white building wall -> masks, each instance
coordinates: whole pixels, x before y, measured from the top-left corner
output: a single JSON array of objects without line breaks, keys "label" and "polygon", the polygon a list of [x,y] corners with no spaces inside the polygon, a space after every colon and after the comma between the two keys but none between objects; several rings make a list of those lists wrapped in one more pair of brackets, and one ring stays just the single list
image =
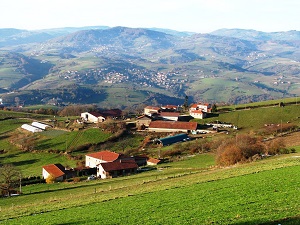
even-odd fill
[{"label": "white building wall", "polygon": [[85,165],[87,167],[94,168],[98,167],[96,166],[100,164],[100,163],[107,162],[107,161],[99,159],[94,158],[89,156],[86,156]]},{"label": "white building wall", "polygon": [[42,175],[44,179],[47,179],[50,174],[43,168]]},{"label": "white building wall", "polygon": [[97,171],[97,177],[101,177],[101,179],[106,179],[108,174],[107,173],[100,164],[99,166],[98,164]]}]

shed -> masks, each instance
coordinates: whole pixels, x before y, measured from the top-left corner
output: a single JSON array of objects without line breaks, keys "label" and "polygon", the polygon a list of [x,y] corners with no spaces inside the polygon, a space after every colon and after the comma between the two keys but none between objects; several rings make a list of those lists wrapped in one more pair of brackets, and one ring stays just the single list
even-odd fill
[{"label": "shed", "polygon": [[164,146],[170,145],[178,142],[181,142],[190,140],[189,136],[186,134],[176,134],[178,135],[170,136],[158,139],[158,142]]},{"label": "shed", "polygon": [[149,158],[147,161],[147,165],[157,165],[162,162],[161,161],[161,160],[153,158]]},{"label": "shed", "polygon": [[42,175],[44,179],[46,179],[50,176],[54,176],[52,177],[56,180],[54,181],[63,181],[65,178],[65,168],[60,164],[48,164],[50,165],[43,166],[43,168]]}]

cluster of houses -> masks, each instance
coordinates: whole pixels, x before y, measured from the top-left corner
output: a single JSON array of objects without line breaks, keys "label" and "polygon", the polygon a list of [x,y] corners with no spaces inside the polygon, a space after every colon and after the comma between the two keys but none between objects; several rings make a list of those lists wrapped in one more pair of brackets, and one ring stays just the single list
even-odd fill
[{"label": "cluster of houses", "polygon": [[[125,176],[137,173],[139,167],[147,165],[158,165],[161,161],[157,159],[146,157],[148,156],[127,156],[123,154],[117,153],[106,150],[102,151],[88,154],[85,157],[85,169],[94,169],[97,178],[105,179],[117,177],[121,176]],[[62,181],[69,178],[77,176],[79,174],[73,169],[69,170],[64,167],[60,164],[51,164],[49,165],[43,166],[42,173],[44,179],[46,179],[50,176],[56,181]]]},{"label": "cluster of houses", "polygon": [[[138,130],[144,130],[152,132],[178,133],[175,135],[154,140],[157,143],[163,145],[169,145],[178,142],[186,141],[190,140],[189,133],[194,133],[198,131],[198,123],[196,122],[182,121],[179,106],[167,105],[162,107],[150,106],[145,107],[143,115],[136,119],[136,126]],[[96,177],[103,179],[129,175],[136,173],[140,166],[149,165],[155,165],[161,162],[160,160],[146,157],[148,156],[130,156],[108,151],[99,151],[101,152],[90,153],[85,156],[85,167],[95,169]],[[120,118],[123,113],[119,110],[109,110],[106,112],[87,112],[81,113],[81,121],[88,123],[103,123],[109,116],[112,118]],[[61,181],[70,177],[74,176],[74,171],[65,169],[61,164],[52,164],[43,167],[43,178],[47,179],[48,176],[53,176],[57,181]],[[194,118],[205,118],[207,113],[211,113],[212,109],[211,105],[198,103],[199,104],[193,104],[190,108],[188,117],[192,116]]]}]

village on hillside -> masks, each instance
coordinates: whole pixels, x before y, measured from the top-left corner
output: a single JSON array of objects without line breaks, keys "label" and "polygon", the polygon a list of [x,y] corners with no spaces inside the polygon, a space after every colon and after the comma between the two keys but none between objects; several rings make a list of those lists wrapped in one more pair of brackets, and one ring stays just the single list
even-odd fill
[{"label": "village on hillside", "polygon": [[[181,107],[173,105],[168,105],[159,107],[155,106],[146,106],[143,111],[142,115],[138,116],[133,120],[127,122],[134,125],[134,129],[138,132],[160,133],[162,137],[151,140],[156,144],[162,146],[166,146],[181,142],[186,142],[200,136],[217,133],[221,127],[237,129],[231,124],[226,124],[219,122],[207,124],[204,127],[191,119],[203,119],[209,116],[212,112],[212,105],[208,103],[193,103],[184,113]],[[47,182],[62,181],[73,177],[84,176],[88,176],[88,179],[103,179],[112,178],[120,176],[125,176],[137,173],[143,166],[152,166],[164,162],[159,158],[153,158],[146,155],[127,155],[107,150],[85,154],[85,168],[66,168],[58,162],[55,164],[46,165],[42,167],[42,176]],[[110,119],[116,121],[121,120],[122,111],[117,109],[113,109],[102,112],[94,111],[81,113],[75,123],[83,125],[94,125],[104,123]],[[31,133],[40,132],[53,128],[52,124],[36,121],[29,124],[23,124],[21,128]]]}]

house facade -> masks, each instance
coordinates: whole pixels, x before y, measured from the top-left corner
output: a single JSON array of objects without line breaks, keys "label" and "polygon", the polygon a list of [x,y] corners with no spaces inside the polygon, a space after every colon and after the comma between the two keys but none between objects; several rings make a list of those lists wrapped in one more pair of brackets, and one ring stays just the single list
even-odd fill
[{"label": "house facade", "polygon": [[156,114],[160,113],[161,109],[160,107],[150,106],[148,106],[144,108],[144,114],[150,116],[154,115],[152,114]]},{"label": "house facade", "polygon": [[96,168],[100,163],[104,163],[111,162],[115,161],[124,157],[124,155],[117,153],[109,151],[105,150],[107,151],[102,151],[89,154],[86,155],[85,164],[86,167],[92,168]]},{"label": "house facade", "polygon": [[81,117],[84,122],[95,123],[97,123],[104,122],[106,118],[101,114],[97,112],[83,112],[85,113],[81,113]]},{"label": "house facade", "polygon": [[210,113],[212,112],[212,108],[211,104],[207,103],[194,103],[196,104],[192,104],[190,107],[189,111],[192,112],[190,111],[200,110],[206,113]]},{"label": "house facade", "polygon": [[194,117],[192,118],[200,119],[204,119],[206,116],[206,112],[205,112],[201,110],[193,110],[191,111],[190,112],[190,116]]},{"label": "house facade", "polygon": [[120,176],[126,176],[128,175],[135,174],[137,171],[138,166],[134,160],[119,160],[117,161],[104,163],[100,163],[97,167],[97,177],[101,178],[102,179],[112,178]]}]

